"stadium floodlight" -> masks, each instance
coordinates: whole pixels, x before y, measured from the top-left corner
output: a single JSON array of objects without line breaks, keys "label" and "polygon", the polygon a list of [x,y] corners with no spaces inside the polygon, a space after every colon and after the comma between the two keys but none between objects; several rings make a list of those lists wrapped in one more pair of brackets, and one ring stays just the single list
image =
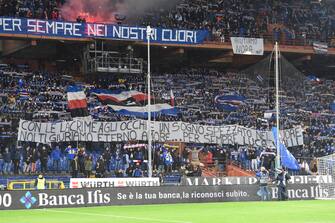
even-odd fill
[{"label": "stadium floodlight", "polygon": [[151,66],[150,47],[150,40],[153,30],[150,26],[147,26],[146,35],[147,33],[147,40],[148,60],[147,78],[148,92],[148,112],[147,127],[148,147],[148,177],[152,178],[152,146],[151,127]]},{"label": "stadium floodlight", "polygon": [[320,188],[319,199],[330,199],[335,200],[335,152],[334,154],[322,157],[317,158],[317,164],[318,174],[320,177],[318,183]]}]

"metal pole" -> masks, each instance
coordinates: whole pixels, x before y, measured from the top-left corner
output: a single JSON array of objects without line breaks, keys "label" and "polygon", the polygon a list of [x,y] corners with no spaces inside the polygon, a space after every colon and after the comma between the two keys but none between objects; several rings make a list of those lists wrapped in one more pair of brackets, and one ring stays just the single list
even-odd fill
[{"label": "metal pole", "polygon": [[276,151],[277,149],[276,164],[277,168],[281,167],[280,158],[280,110],[279,91],[279,55],[278,42],[276,42],[275,47],[275,75],[276,93],[276,125],[277,129],[276,134]]},{"label": "metal pole", "polygon": [[101,45],[102,43],[101,47],[102,46],[101,50],[102,49],[101,53],[102,57],[102,67],[103,69],[106,63],[105,61],[106,57],[104,53],[104,43],[102,40]]},{"label": "metal pole", "polygon": [[94,63],[95,65],[93,73],[94,72],[98,71],[97,70],[97,40],[95,40],[95,53]]},{"label": "metal pole", "polygon": [[150,39],[152,30],[150,26],[147,26],[147,40],[148,60],[148,71],[147,75],[148,95],[148,116],[147,123],[148,147],[148,177],[152,178],[152,146],[151,127],[151,68],[150,59],[151,61],[150,54]]}]

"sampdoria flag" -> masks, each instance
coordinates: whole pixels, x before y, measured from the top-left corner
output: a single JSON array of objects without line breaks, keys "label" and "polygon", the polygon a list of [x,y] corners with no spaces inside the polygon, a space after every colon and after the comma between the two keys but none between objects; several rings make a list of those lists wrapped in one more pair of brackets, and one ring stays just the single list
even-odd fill
[{"label": "sampdoria flag", "polygon": [[25,91],[21,91],[19,94],[20,97],[18,98],[23,101],[25,100],[29,100],[30,98],[30,94],[29,93]]},{"label": "sampdoria flag", "polygon": [[[144,106],[124,106],[112,105],[108,105],[113,111],[120,115],[127,116],[131,116],[139,118],[143,118],[147,119],[148,117],[148,110],[149,106],[148,105]],[[155,105],[151,105],[150,109],[151,113],[151,117],[154,118],[161,116],[177,116],[179,112],[176,108],[168,104],[153,104]]]},{"label": "sampdoria flag", "polygon": [[68,108],[71,112],[72,117],[84,117],[89,115],[87,107],[87,100],[85,92],[79,87],[77,86],[69,86],[67,90],[68,106]]},{"label": "sampdoria flag", "polygon": [[328,47],[327,43],[314,42],[313,44],[313,48],[316,54],[328,54]]},{"label": "sampdoria flag", "polygon": [[227,111],[234,111],[238,110],[240,106],[244,104],[244,101],[247,99],[243,96],[239,95],[234,94],[236,95],[219,95],[215,97],[215,103],[219,109],[221,109]]},{"label": "sampdoria flag", "polygon": [[144,102],[148,100],[148,95],[144,93],[137,91],[113,90],[115,91],[99,89],[95,89],[90,93],[97,96],[100,102],[106,105],[129,105],[144,104]]},{"label": "sampdoria flag", "polygon": [[[300,170],[300,166],[296,159],[295,158],[281,141],[280,144],[280,152],[281,164],[282,166],[291,170]],[[277,139],[277,128],[273,126],[272,131],[274,138],[275,145],[276,145]]]}]

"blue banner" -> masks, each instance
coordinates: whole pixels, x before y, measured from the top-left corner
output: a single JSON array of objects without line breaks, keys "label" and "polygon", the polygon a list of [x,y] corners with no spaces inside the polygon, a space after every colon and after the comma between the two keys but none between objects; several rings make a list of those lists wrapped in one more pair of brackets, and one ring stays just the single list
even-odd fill
[{"label": "blue banner", "polygon": [[[15,18],[10,18],[0,17],[0,34],[13,34],[30,35],[48,37],[75,38],[101,38],[113,40],[142,41],[147,41],[146,27],[126,26],[111,24],[101,24],[69,22],[62,21],[46,20]],[[153,30],[151,36],[151,42],[166,44],[202,44],[208,35],[208,30],[192,30],[156,28],[152,28]]]},{"label": "blue banner", "polygon": [[334,102],[330,104],[330,108],[332,112],[335,112],[335,100]]},{"label": "blue banner", "polygon": [[[280,151],[281,165],[291,170],[300,170],[300,166],[299,164],[295,158],[281,141],[280,144]],[[277,139],[277,128],[273,126],[272,131],[274,138],[275,145],[276,145]]]}]

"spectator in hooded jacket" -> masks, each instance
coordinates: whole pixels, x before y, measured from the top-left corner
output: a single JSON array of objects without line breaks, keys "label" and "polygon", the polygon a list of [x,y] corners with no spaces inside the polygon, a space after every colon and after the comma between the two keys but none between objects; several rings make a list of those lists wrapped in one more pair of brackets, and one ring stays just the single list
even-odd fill
[{"label": "spectator in hooded jacket", "polygon": [[59,147],[60,146],[56,146],[52,151],[51,156],[53,163],[53,170],[56,171],[58,172],[56,173],[60,173],[60,165],[61,155],[61,151]]}]

